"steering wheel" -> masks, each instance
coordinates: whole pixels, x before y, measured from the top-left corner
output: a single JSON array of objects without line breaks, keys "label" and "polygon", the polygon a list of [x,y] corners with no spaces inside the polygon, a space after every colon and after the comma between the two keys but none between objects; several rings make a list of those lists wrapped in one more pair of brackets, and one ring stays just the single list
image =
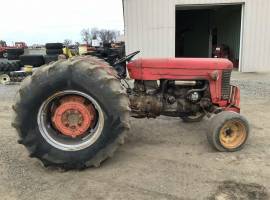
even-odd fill
[{"label": "steering wheel", "polygon": [[118,65],[119,64],[128,62],[135,56],[141,52],[139,51],[135,51],[137,52],[134,52],[118,60],[114,63],[114,65]]}]

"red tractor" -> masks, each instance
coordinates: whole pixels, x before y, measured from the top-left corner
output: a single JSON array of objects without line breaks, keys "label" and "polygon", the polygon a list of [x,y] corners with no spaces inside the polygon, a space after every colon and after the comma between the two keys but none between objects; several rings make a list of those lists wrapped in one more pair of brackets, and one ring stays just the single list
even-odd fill
[{"label": "red tractor", "polygon": [[[110,66],[103,60],[89,56],[74,57],[67,60],[61,60],[42,67],[35,72],[23,82],[19,91],[17,101],[13,107],[16,114],[12,125],[17,129],[20,138],[18,142],[27,148],[31,157],[36,157],[46,166],[53,166],[68,169],[81,169],[93,166],[98,167],[103,161],[112,156],[119,145],[123,143],[130,126],[129,122],[130,116],[137,118],[155,118],[162,115],[182,118],[184,122],[196,122],[201,120],[206,116],[211,118],[209,129],[207,133],[207,139],[212,146],[219,151],[232,152],[242,149],[247,140],[249,133],[249,126],[247,120],[240,114],[240,92],[238,87],[230,85],[230,80],[232,69],[232,63],[226,59],[175,58],[169,59],[131,59],[140,52],[136,52],[117,61],[114,65]],[[125,79],[125,71],[127,67],[130,77],[135,80],[130,87],[131,83]]]}]

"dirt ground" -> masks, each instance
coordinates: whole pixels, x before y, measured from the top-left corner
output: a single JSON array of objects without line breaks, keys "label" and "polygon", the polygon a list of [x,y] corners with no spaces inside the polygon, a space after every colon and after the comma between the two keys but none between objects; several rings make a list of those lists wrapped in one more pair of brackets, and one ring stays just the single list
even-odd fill
[{"label": "dirt ground", "polygon": [[270,189],[270,74],[246,74],[234,73],[233,82],[241,86],[242,92],[242,112],[250,121],[252,133],[247,145],[241,152],[233,153],[218,153],[208,145],[205,134],[209,121],[206,119],[200,123],[194,124],[185,124],[176,118],[161,117],[155,120],[140,120],[132,119],[132,126],[128,140],[117,152],[113,158],[107,161],[99,168],[93,168],[82,171],[71,171],[65,172],[55,169],[44,169],[37,160],[29,158],[23,146],[17,144],[17,138],[15,130],[10,125],[12,115],[11,107],[15,93],[18,88],[16,85],[0,86],[0,125],[1,129],[0,150],[0,200],[7,200],[23,199],[28,200],[44,199],[71,200],[75,199],[100,200],[104,199],[113,200],[142,200],[146,199],[191,200],[195,199],[218,200],[263,200],[270,199],[268,193]]}]

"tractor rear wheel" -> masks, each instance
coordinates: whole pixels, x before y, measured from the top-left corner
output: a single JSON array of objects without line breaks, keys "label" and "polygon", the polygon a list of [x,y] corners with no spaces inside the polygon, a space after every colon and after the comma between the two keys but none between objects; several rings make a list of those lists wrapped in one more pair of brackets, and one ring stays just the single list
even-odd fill
[{"label": "tractor rear wheel", "polygon": [[129,100],[119,81],[115,76],[116,72],[104,62],[92,57],[79,57],[68,60],[61,60],[51,64],[43,66],[32,75],[24,80],[18,94],[18,99],[13,108],[16,114],[13,125],[17,130],[19,134],[19,143],[23,144],[29,151],[31,157],[35,157],[41,160],[45,166],[53,166],[68,169],[81,169],[93,166],[98,167],[103,161],[112,156],[119,145],[123,143],[126,132],[129,128]]},{"label": "tractor rear wheel", "polygon": [[233,152],[241,150],[244,146],[249,136],[249,130],[250,130],[248,122],[243,116],[239,114],[234,112],[224,111],[214,116],[209,127],[209,129],[207,133],[207,138],[209,142],[213,147],[219,151],[224,152]]}]

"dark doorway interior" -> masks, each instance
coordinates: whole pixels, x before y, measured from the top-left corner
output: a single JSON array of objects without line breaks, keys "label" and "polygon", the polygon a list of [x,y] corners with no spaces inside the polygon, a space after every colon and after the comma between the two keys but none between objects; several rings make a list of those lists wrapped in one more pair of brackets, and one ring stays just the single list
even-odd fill
[{"label": "dark doorway interior", "polygon": [[215,57],[215,52],[216,48],[221,46],[226,48],[226,56],[234,62],[236,67],[239,60],[240,39],[241,31],[241,15],[242,5],[220,5],[218,6],[198,6],[180,7],[176,7],[176,32],[175,57]]},{"label": "dark doorway interior", "polygon": [[209,31],[209,10],[184,10],[180,12],[177,12],[177,16],[176,18],[177,22],[176,35],[176,57],[208,57]]}]

